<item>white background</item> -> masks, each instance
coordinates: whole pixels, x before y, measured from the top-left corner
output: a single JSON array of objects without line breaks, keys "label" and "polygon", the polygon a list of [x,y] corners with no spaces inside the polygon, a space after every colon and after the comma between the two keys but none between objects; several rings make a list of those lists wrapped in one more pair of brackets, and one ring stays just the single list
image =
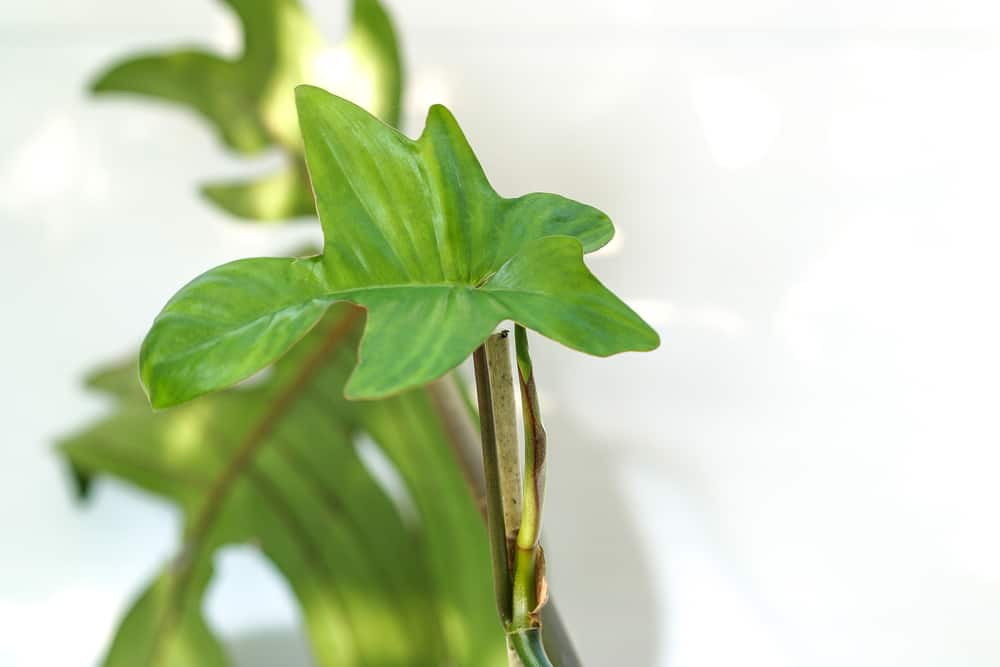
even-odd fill
[{"label": "white background", "polygon": [[[589,261],[594,270],[659,328],[664,345],[655,353],[599,361],[538,343],[551,443],[548,550],[561,606],[588,665],[994,667],[1000,663],[1000,474],[997,160],[1000,153],[1000,7],[985,0],[830,0],[572,1],[411,0],[392,2],[411,67],[406,129],[416,135],[427,105],[444,101],[454,110],[501,193],[551,190],[593,203],[611,214],[621,233],[612,250]],[[177,518],[170,508],[120,485],[102,484],[89,508],[75,507],[50,443],[108,408],[78,386],[87,368],[132,351],[160,306],[187,278],[230,258],[280,252],[316,231],[257,229],[228,220],[196,198],[195,182],[264,169],[229,158],[197,119],[175,109],[148,103],[88,99],[81,89],[102,64],[128,51],[184,43],[233,44],[232,22],[210,0],[5,2],[0,17],[0,535],[0,663],[6,667],[93,666],[129,597],[173,551]],[[241,667],[298,667],[259,648],[297,646],[296,613],[282,582],[247,550],[227,553],[208,608],[214,624],[234,640]],[[343,28],[343,2],[311,2],[332,39]]]}]

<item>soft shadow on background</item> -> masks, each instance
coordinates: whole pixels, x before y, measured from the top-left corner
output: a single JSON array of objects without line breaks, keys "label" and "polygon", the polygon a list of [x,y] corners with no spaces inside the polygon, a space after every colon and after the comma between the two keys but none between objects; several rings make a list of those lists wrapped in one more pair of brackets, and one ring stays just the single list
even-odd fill
[{"label": "soft shadow on background", "polygon": [[[546,553],[549,565],[548,575],[561,614],[578,649],[586,664],[613,665],[626,653],[635,665],[656,665],[669,638],[663,635],[662,604],[650,582],[654,575],[622,490],[621,466],[613,450],[592,441],[572,424],[554,415],[548,421],[550,471],[547,482]],[[669,561],[670,553],[656,555],[659,561]]]}]

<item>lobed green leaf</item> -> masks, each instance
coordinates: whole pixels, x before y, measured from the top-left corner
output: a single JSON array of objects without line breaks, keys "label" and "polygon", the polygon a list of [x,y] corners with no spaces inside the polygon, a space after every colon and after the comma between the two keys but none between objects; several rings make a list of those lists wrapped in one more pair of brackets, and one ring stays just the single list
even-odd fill
[{"label": "lobed green leaf", "polygon": [[305,260],[255,259],[233,263],[205,273],[180,291],[157,318],[142,348],[142,375],[154,406],[165,407],[229,385],[275,361],[320,318],[326,305],[346,300],[369,311],[358,366],[345,389],[352,398],[376,398],[419,386],[442,375],[465,359],[501,320],[512,319],[574,349],[601,356],[658,346],[657,334],[591,274],[583,262],[583,252],[600,248],[614,233],[609,219],[597,209],[551,194],[532,194],[510,200],[495,193],[454,118],[443,106],[432,107],[422,137],[411,140],[352,103],[317,88],[302,85],[297,96],[307,162],[325,239],[323,255]]}]

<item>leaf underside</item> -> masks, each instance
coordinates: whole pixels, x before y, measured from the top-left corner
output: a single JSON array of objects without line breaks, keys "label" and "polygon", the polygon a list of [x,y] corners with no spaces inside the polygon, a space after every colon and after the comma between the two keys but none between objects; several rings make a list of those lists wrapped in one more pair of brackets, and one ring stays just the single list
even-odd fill
[{"label": "leaf underside", "polygon": [[[505,665],[505,649],[495,627],[484,531],[426,389],[378,401],[350,403],[342,398],[342,386],[352,366],[364,314],[346,305],[333,308],[313,331],[260,380],[167,412],[151,413],[130,364],[95,376],[90,385],[116,398],[116,413],[84,432],[63,442],[60,449],[80,475],[113,475],[172,500],[185,515],[184,547],[129,611],[106,658],[105,667],[177,667],[229,665],[227,657],[201,615],[215,553],[230,543],[255,543],[288,581],[301,607],[318,666]],[[411,526],[362,464],[352,442],[358,432],[367,432],[396,466],[418,511],[420,526]]]},{"label": "leaf underside", "polygon": [[501,320],[512,319],[572,348],[599,356],[657,347],[657,334],[589,272],[581,256],[604,245],[614,233],[609,219],[596,209],[553,194],[534,193],[513,199],[499,197],[490,184],[454,118],[443,106],[433,106],[420,139],[409,139],[350,102],[313,87],[301,85],[296,93],[307,162],[325,239],[323,255],[307,258],[259,258],[236,261],[205,273],[182,289],[163,309],[144,342],[141,357],[142,378],[154,405],[162,408],[238,382],[279,358],[321,318],[329,304],[347,300],[369,311],[358,364],[345,389],[351,398],[376,398],[418,386],[440,376],[464,360]]}]

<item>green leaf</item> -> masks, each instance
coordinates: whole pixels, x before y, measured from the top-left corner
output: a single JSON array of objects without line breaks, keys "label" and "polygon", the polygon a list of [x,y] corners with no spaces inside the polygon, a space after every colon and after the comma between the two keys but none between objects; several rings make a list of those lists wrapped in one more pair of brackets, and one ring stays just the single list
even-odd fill
[{"label": "green leaf", "polygon": [[[115,412],[86,431],[64,441],[60,448],[70,464],[88,476],[111,474],[171,500],[184,511],[184,546],[126,617],[105,662],[105,667],[184,667],[227,664],[201,615],[212,559],[219,549],[234,543],[256,544],[287,580],[299,602],[318,666],[504,666],[505,648],[494,618],[484,529],[453,457],[442,420],[425,389],[378,401],[352,404],[343,398],[343,384],[354,365],[363,316],[357,309],[338,305],[269,372],[241,386],[166,412],[151,412],[136,379],[135,364],[117,365],[93,376],[90,385],[117,398]],[[358,458],[352,439],[367,432],[396,467],[417,510],[418,525],[410,525]]]},{"label": "green leaf", "polygon": [[68,467],[68,472],[75,492],[76,500],[83,501],[89,499],[93,483],[93,478],[87,471],[71,464]]},{"label": "green leaf", "polygon": [[352,56],[356,65],[365,73],[372,84],[373,91],[368,109],[389,125],[399,126],[402,108],[402,93],[404,86],[404,73],[399,43],[391,19],[381,3],[376,0],[355,0],[353,9],[352,28],[344,46]]},{"label": "green leaf", "polygon": [[202,559],[178,571],[168,568],[144,591],[123,620],[115,640],[110,648],[104,664],[109,666],[126,665],[172,666],[227,667],[231,664],[221,644],[207,626],[201,610],[201,602],[211,576],[211,565],[208,559]]},{"label": "green leaf", "polygon": [[191,107],[216,126],[222,140],[231,148],[239,152],[249,154],[257,153],[272,144],[271,139],[255,107],[258,101],[255,91],[246,86],[239,64],[226,61],[212,54],[195,51],[181,51],[168,54],[144,56],[117,65],[99,77],[91,86],[94,93],[124,92],[135,93],[159,98]]},{"label": "green leaf", "polygon": [[223,0],[240,20],[244,36],[244,50],[238,58],[229,60],[215,54],[190,49],[129,59],[113,66],[97,78],[91,88],[98,93],[118,92],[145,95],[192,107],[214,126],[229,147],[244,153],[254,153],[278,141],[290,147],[298,147],[291,92],[295,85],[310,81],[314,61],[324,46],[323,40],[297,0]]},{"label": "green leaf", "polygon": [[[270,221],[315,215],[311,190],[305,174],[293,92],[296,85],[322,79],[322,56],[334,53],[297,0],[223,0],[237,15],[244,33],[244,52],[232,61],[210,52],[189,49],[126,59],[101,74],[92,85],[94,93],[127,93],[152,97],[191,108],[211,124],[227,147],[249,156],[277,144],[289,158],[289,167],[257,180],[208,184],[201,189],[209,200],[241,219]],[[395,32],[387,14],[378,0],[354,0],[351,27],[339,48],[361,73],[356,79],[370,82],[370,92],[358,91],[375,114],[394,125],[399,121],[404,71]]]},{"label": "green leaf", "polygon": [[306,259],[247,259],[211,270],[185,286],[162,310],[142,346],[142,377],[154,406],[167,407],[234,383],[276,360],[318,321],[329,304],[346,300],[368,310],[359,363],[345,390],[353,398],[378,398],[429,382],[462,362],[501,320],[512,319],[574,349],[603,357],[628,350],[651,350],[659,344],[656,333],[592,275],[583,262],[583,252],[600,248],[614,234],[609,218],[594,208],[551,194],[531,194],[514,199],[502,198],[493,190],[453,116],[442,106],[432,107],[422,137],[412,141],[356,105],[312,86],[298,88],[300,122],[325,240],[323,255]]},{"label": "green leaf", "polygon": [[286,168],[254,181],[240,181],[202,185],[201,192],[207,199],[236,217],[248,220],[266,221],[270,222],[315,215],[315,208],[307,174],[301,165],[290,165]]}]

